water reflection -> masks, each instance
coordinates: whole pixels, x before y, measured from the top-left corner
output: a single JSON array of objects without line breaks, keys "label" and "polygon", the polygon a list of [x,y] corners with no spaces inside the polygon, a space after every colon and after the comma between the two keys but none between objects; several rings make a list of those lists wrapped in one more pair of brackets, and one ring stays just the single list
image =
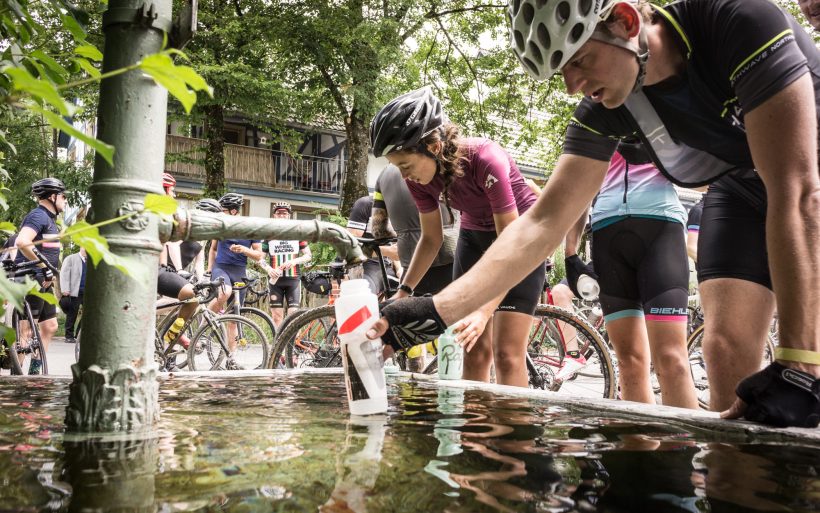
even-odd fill
[{"label": "water reflection", "polygon": [[385,417],[354,419],[348,414],[341,375],[276,376],[224,379],[183,377],[163,383],[160,391],[163,413],[154,437],[146,440],[95,441],[62,435],[62,421],[67,401],[67,381],[0,381],[0,510],[77,511],[81,510],[224,511],[423,512],[543,511],[558,512],[671,512],[820,511],[820,451],[818,447],[765,444],[728,444],[722,435],[709,436],[658,423],[644,424],[572,413],[560,407],[476,391],[389,379],[390,409]]}]

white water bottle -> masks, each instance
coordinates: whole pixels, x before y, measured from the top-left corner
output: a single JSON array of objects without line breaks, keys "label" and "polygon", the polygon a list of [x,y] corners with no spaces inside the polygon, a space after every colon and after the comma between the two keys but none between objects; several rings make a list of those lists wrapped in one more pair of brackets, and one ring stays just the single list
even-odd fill
[{"label": "white water bottle", "polygon": [[598,281],[586,274],[582,274],[578,279],[577,284],[577,289],[582,299],[590,301],[597,299],[600,293],[600,287]]},{"label": "white water bottle", "polygon": [[371,292],[367,280],[348,280],[342,284],[340,294],[335,303],[335,311],[344,369],[345,379],[350,411],[354,415],[367,415],[387,412],[387,399],[381,339],[371,340],[366,337],[366,331],[379,319],[378,302],[377,296]]},{"label": "white water bottle", "polygon": [[463,361],[463,348],[455,341],[455,335],[452,328],[448,328],[438,339],[438,373],[439,379],[445,380],[462,379]]}]

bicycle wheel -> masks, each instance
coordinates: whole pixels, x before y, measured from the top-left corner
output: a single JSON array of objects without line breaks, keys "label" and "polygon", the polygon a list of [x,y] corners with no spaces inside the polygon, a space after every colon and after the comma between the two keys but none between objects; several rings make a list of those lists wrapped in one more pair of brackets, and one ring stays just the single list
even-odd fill
[{"label": "bicycle wheel", "polygon": [[262,310],[257,308],[243,306],[240,310],[240,315],[256,324],[262,332],[264,336],[264,342],[267,347],[267,352],[269,352],[271,346],[275,339],[276,329],[272,319],[269,315]]},{"label": "bicycle wheel", "polygon": [[[701,324],[690,336],[687,342],[690,366],[698,400],[699,406],[703,409],[709,409],[710,394],[709,393],[709,385],[702,345],[704,333],[704,325]],[[766,341],[761,365],[761,369],[766,367],[774,361],[774,352],[775,344],[770,334]]]},{"label": "bicycle wheel", "polygon": [[187,353],[190,342],[203,323],[201,311],[197,310],[192,317],[183,330],[177,337],[172,347],[169,348],[165,340],[168,330],[170,329],[177,317],[178,311],[175,311],[165,317],[156,329],[154,357],[161,371],[179,370],[187,367],[188,363]]},{"label": "bicycle wheel", "polygon": [[48,375],[48,370],[46,354],[43,346],[38,323],[34,321],[27,304],[26,307],[26,315],[30,329],[26,335],[22,331],[20,321],[22,320],[19,312],[15,311],[13,317],[13,325],[16,331],[16,340],[12,347],[11,356],[11,370],[13,375],[29,375],[32,371],[31,367],[32,361],[41,360],[41,367],[35,374]]},{"label": "bicycle wheel", "polygon": [[[617,390],[617,376],[609,349],[599,333],[584,319],[573,313],[552,305],[539,305],[534,314],[534,324],[528,349],[533,366],[529,368],[531,386],[562,392],[582,397],[599,397],[615,399]],[[564,364],[567,344],[576,342],[582,355],[586,361],[584,365],[559,378],[559,372]]]},{"label": "bicycle wheel", "polygon": [[299,310],[291,311],[284,317],[276,332],[277,334],[272,344],[268,361],[266,367],[267,369],[285,368],[285,346],[279,342],[281,342],[281,335],[288,326],[296,319],[300,316],[306,313],[310,309],[301,309]]},{"label": "bicycle wheel", "polygon": [[322,368],[342,366],[342,361],[335,319],[335,310],[333,306],[327,305],[304,311],[304,314],[293,320],[281,333],[279,343],[284,350],[285,364],[288,368],[296,368],[313,367]]},{"label": "bicycle wheel", "polygon": [[[188,350],[188,365],[190,370],[244,370],[260,368],[264,365],[268,357],[267,345],[261,342],[264,336],[262,330],[255,324],[246,318],[235,315],[223,315],[213,319],[206,319],[205,324],[201,327],[192,340]],[[235,345],[233,351],[229,354],[229,341],[233,341]]]}]

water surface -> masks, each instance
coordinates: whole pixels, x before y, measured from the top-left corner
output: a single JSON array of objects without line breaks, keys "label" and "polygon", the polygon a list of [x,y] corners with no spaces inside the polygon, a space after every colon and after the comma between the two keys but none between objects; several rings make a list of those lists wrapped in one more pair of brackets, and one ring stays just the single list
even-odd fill
[{"label": "water surface", "polygon": [[537,400],[506,397],[486,391],[450,389],[393,376],[389,378],[390,411],[384,416],[352,419],[347,411],[341,374],[279,374],[261,377],[178,377],[161,383],[162,416],[155,437],[141,440],[100,442],[63,434],[62,422],[68,394],[68,380],[4,380],[0,384],[0,511],[179,511],[466,512],[499,511],[564,512],[683,512],[820,511],[820,450],[812,446],[725,443],[716,437],[658,423],[644,424],[574,412]]}]

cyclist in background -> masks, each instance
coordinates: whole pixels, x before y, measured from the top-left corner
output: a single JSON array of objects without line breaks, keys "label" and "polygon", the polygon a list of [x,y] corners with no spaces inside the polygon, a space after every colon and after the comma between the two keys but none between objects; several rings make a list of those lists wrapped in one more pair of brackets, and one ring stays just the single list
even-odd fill
[{"label": "cyclist in background", "polygon": [[[389,344],[396,328],[386,335],[388,325],[411,326],[422,340],[504,291],[509,281],[519,279],[551,253],[600,188],[619,138],[637,134],[664,176],[681,185],[692,187],[712,183],[705,203],[699,243],[699,264],[703,269],[706,251],[718,256],[710,286],[716,292],[712,310],[704,300],[707,322],[717,324],[716,317],[732,325],[727,338],[704,339],[711,398],[723,398],[711,407],[720,409],[735,391],[737,398],[722,415],[780,426],[816,427],[820,421],[820,251],[820,174],[818,170],[817,119],[820,96],[820,57],[813,41],[792,17],[768,0],[683,0],[661,7],[620,1],[552,0],[514,0],[508,9],[513,49],[527,72],[540,81],[561,70],[569,94],[584,93],[569,125],[563,151],[544,194],[526,216],[509,227],[470,273],[431,299],[421,298],[395,302],[381,310],[384,316],[367,335],[373,338],[383,335]],[[775,352],[776,362],[758,372],[774,302],[775,292],[780,316],[780,345]],[[710,223],[721,235],[703,244]],[[579,17],[571,18],[559,15],[565,5]]]},{"label": "cyclist in background", "polygon": [[697,252],[701,220],[705,195],[691,208],[688,214],[686,226],[687,226],[687,234],[686,243],[688,256],[694,261],[697,267]]},{"label": "cyclist in background", "polygon": [[[373,209],[374,199],[367,195],[356,200],[350,212],[346,229],[355,237],[364,238],[374,238],[371,228],[372,224],[371,214]],[[367,280],[371,290],[378,295],[388,290],[388,284],[384,284],[379,260],[374,256],[363,263],[363,278]],[[397,246],[392,245],[388,246],[379,246],[388,276],[397,278],[397,274],[394,262],[398,262],[399,258]]]},{"label": "cyclist in background", "polygon": [[811,25],[816,30],[820,30],[820,0],[796,0],[799,6],[801,11]]},{"label": "cyclist in background", "polygon": [[[398,237],[397,247],[399,260],[404,269],[408,268],[415,249],[421,236],[421,228],[418,210],[410,192],[397,167],[391,164],[384,169],[377,179],[371,216],[371,229],[374,238]],[[428,271],[415,287],[414,293],[419,295],[437,293],[451,282],[455,247],[458,235],[458,215],[452,216],[444,204],[440,202],[440,212],[443,224],[444,239],[440,249]]]},{"label": "cyclist in background", "polygon": [[[163,245],[163,250],[160,255],[157,284],[157,291],[160,295],[178,299],[181,302],[195,297],[194,286],[176,272],[183,268],[180,258],[180,242],[168,242]],[[176,181],[173,176],[163,172],[162,181],[163,190],[167,196],[175,197],[175,189]],[[187,323],[195,312],[197,307],[195,301],[182,306],[179,311],[180,323]],[[169,344],[174,343],[177,336],[181,336],[180,343],[186,348],[190,341],[179,331],[169,330]]]},{"label": "cyclist in background", "polygon": [[[18,250],[15,259],[16,264],[39,260],[33,251],[33,243],[41,242],[39,250],[46,260],[55,268],[59,268],[59,262],[61,245],[57,237],[59,230],[56,221],[57,217],[66,207],[65,186],[61,180],[54,178],[45,178],[32,183],[31,193],[37,200],[38,206],[29,212],[21,223],[15,243]],[[25,301],[29,304],[33,316],[38,322],[44,351],[46,351],[58,327],[56,316],[56,306],[45,302],[42,298],[27,294]],[[42,292],[51,292],[53,285],[53,274],[41,262],[39,274],[35,278],[40,285]],[[30,336],[31,329],[28,321],[20,319],[20,336],[25,342]],[[29,369],[29,375],[41,374],[42,364],[41,359],[32,359]]]},{"label": "cyclist in background", "polygon": [[[270,259],[270,266],[262,265],[270,276],[269,283],[271,316],[276,326],[280,325],[284,317],[292,310],[297,310],[300,305],[301,297],[300,266],[311,261],[312,257],[311,251],[306,241],[290,240],[270,240],[262,245],[263,252],[269,253]],[[292,207],[288,202],[276,202],[273,207],[273,215],[275,219],[291,219]]]},{"label": "cyclist in background", "polygon": [[[374,156],[384,156],[399,169],[406,182],[420,213],[421,237],[397,294],[399,298],[409,296],[428,271],[442,244],[443,233],[439,199],[443,195],[447,210],[452,207],[461,212],[461,222],[454,263],[454,279],[467,272],[500,234],[535,203],[536,196],[526,183],[514,161],[500,145],[488,139],[460,137],[458,128],[443,114],[441,103],[427,87],[398,96],[382,108],[371,123],[370,133]],[[466,315],[456,326],[467,349],[464,361],[464,378],[489,382],[490,367],[494,363],[498,383],[524,387],[529,386],[525,358],[532,317],[546,278],[543,260],[527,269],[529,276],[519,276],[474,309],[469,319]],[[507,272],[510,263],[499,261],[497,271]],[[529,248],[517,247],[525,253]]]},{"label": "cyclist in background", "polygon": [[[639,143],[622,141],[612,159],[603,185],[593,204],[591,215],[593,261],[601,291],[599,296],[608,334],[617,356],[620,393],[622,399],[653,404],[655,399],[650,377],[650,364],[653,363],[661,388],[663,404],[696,409],[698,405],[689,365],[686,342],[688,313],[687,309],[689,273],[683,229],[686,213],[671,182],[665,179],[651,163],[648,155]],[[586,225],[587,216],[585,212],[577,224]]]}]

